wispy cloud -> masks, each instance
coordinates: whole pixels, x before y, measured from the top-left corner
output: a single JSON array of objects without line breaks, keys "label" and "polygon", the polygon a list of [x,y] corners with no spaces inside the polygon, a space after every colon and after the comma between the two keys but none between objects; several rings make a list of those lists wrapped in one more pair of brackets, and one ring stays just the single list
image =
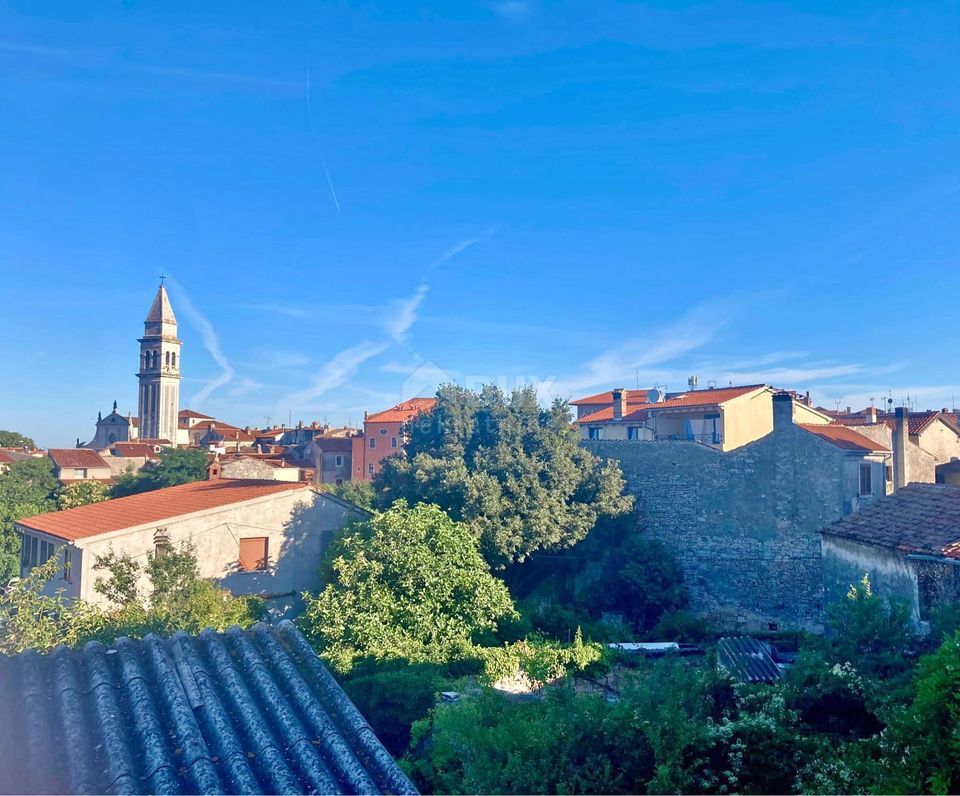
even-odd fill
[{"label": "wispy cloud", "polygon": [[192,404],[199,405],[209,398],[214,391],[230,382],[235,375],[235,371],[223,353],[218,336],[212,324],[196,308],[186,292],[178,282],[172,278],[168,280],[177,294],[177,306],[200,333],[204,347],[221,369],[220,375],[206,383],[203,389],[190,400]]},{"label": "wispy cloud", "polygon": [[491,227],[479,236],[462,239],[454,244],[446,250],[435,260],[431,263],[430,268],[435,269],[440,267],[455,257],[478,243],[488,239],[496,232],[496,227]]},{"label": "wispy cloud", "polygon": [[386,323],[386,329],[395,342],[403,342],[409,330],[416,321],[419,308],[429,292],[429,284],[421,283],[412,296],[406,299],[392,301],[393,310]]},{"label": "wispy cloud", "polygon": [[559,396],[566,397],[576,392],[594,387],[625,385],[638,379],[641,384],[663,383],[665,365],[701,347],[713,339],[724,324],[719,315],[704,308],[698,308],[684,316],[671,326],[643,337],[634,339],[611,349],[584,363],[574,375],[541,385],[541,389],[549,393],[546,397]]},{"label": "wispy cloud", "polygon": [[323,364],[306,389],[292,394],[285,399],[288,404],[303,406],[347,382],[363,363],[381,353],[390,345],[386,342],[377,343],[366,341],[358,345],[343,350],[327,362]]}]

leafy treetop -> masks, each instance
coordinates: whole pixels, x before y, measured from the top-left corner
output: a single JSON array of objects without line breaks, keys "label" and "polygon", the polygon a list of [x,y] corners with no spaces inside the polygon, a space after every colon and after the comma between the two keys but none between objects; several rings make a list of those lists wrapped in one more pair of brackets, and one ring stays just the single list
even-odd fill
[{"label": "leafy treetop", "polygon": [[6,430],[0,430],[0,447],[9,448],[27,448],[31,450],[36,450],[36,445],[33,439],[18,432]]},{"label": "leafy treetop", "polygon": [[204,451],[197,449],[186,449],[166,448],[160,451],[158,460],[149,462],[136,474],[127,474],[120,476],[112,490],[112,497],[120,497],[196,481],[204,480],[207,476],[208,458]]},{"label": "leafy treetop", "polygon": [[51,462],[46,456],[12,463],[6,473],[0,474],[0,583],[5,583],[12,577],[19,575],[19,536],[14,529],[14,521],[52,510],[56,507],[53,495],[59,485],[53,473]]},{"label": "leafy treetop", "polygon": [[435,503],[479,537],[484,555],[496,569],[524,559],[536,550],[568,547],[584,538],[599,518],[623,514],[631,509],[632,499],[624,494],[624,480],[617,464],[601,460],[580,446],[567,403],[558,400],[547,410],[540,408],[533,387],[518,388],[509,397],[494,386],[485,386],[480,393],[449,384],[438,390],[436,407],[409,424],[410,441],[403,456],[388,458],[375,481],[381,506],[401,497],[411,502]]},{"label": "leafy treetop", "polygon": [[332,544],[325,559],[325,590],[317,597],[305,595],[306,611],[300,623],[307,635],[318,643],[324,656],[340,671],[349,671],[355,659],[368,656],[378,659],[402,658],[415,662],[445,662],[469,648],[474,634],[495,628],[499,619],[515,615],[512,600],[503,582],[491,575],[474,538],[464,525],[453,522],[438,506],[419,504],[411,508],[399,500],[394,506],[367,521],[353,525]]}]

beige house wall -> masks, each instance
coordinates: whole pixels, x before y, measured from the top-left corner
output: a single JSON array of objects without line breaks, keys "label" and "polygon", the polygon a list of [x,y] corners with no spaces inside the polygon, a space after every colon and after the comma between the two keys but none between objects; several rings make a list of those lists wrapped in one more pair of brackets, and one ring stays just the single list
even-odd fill
[{"label": "beige house wall", "polygon": [[948,463],[954,460],[960,459],[960,437],[941,420],[937,420],[928,426],[918,438],[917,443],[922,449],[933,456],[938,464]]},{"label": "beige house wall", "polygon": [[[65,580],[63,571],[47,586],[50,593],[63,588],[67,597],[81,598],[101,605],[106,601],[93,588],[102,574],[92,569],[97,556],[106,554],[111,548],[118,553],[128,553],[142,564],[146,563],[148,553],[154,553],[159,530],[173,546],[189,540],[195,547],[201,577],[212,579],[235,594],[281,595],[317,590],[320,586],[319,566],[322,553],[332,534],[352,521],[366,519],[367,512],[305,486],[303,490],[295,490],[152,524],[78,540],[70,545],[73,565],[70,580]],[[245,572],[239,571],[239,544],[241,538],[267,537],[269,566],[265,571]],[[23,528],[26,533],[61,545],[56,554],[62,557],[63,540]],[[146,592],[148,583],[143,577],[140,588]]]}]

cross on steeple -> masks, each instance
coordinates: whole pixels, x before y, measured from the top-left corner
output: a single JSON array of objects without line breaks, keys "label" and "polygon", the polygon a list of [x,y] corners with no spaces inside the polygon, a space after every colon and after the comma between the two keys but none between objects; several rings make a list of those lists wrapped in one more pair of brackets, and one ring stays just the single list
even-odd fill
[{"label": "cross on steeple", "polygon": [[161,272],[160,279],[160,285],[163,286],[167,277],[163,274]]}]

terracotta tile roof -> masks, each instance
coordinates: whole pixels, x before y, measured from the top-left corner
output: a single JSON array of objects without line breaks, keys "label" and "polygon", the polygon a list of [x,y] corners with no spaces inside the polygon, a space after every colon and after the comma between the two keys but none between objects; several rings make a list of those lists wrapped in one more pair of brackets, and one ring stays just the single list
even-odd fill
[{"label": "terracotta tile roof", "polygon": [[[261,623],[244,632],[236,626],[219,633],[209,629],[193,637],[181,632],[169,638],[118,639],[107,646],[95,641],[80,648],[60,647],[45,655],[30,651],[14,656],[0,656],[0,723],[6,729],[0,753],[0,793],[262,793],[417,794],[416,789],[374,734],[369,725],[311,647],[288,620],[272,627]],[[38,765],[39,750],[57,751],[56,763]]]},{"label": "terracotta tile roof", "polygon": [[135,441],[142,443],[151,445],[168,446],[172,446],[172,442],[165,438],[139,438]]},{"label": "terracotta tile roof", "polygon": [[845,426],[817,424],[797,424],[798,427],[823,439],[839,448],[873,453],[878,452],[889,452],[889,448]]},{"label": "terracotta tile roof", "polygon": [[116,442],[110,449],[114,456],[130,458],[149,458],[153,459],[158,458],[153,446],[147,443],[141,442]]},{"label": "terracotta tile roof", "polygon": [[[629,411],[623,418],[623,422],[642,422],[653,413],[667,410],[718,406],[730,400],[766,388],[765,384],[690,391],[657,403],[650,403]],[[613,407],[609,406],[576,421],[581,424],[589,424],[613,420]]]},{"label": "terracotta tile roof", "polygon": [[178,411],[178,418],[186,418],[209,419],[215,419],[211,416],[200,413],[190,409],[186,409]]},{"label": "terracotta tile roof", "polygon": [[[908,418],[909,434],[914,437],[921,434],[937,420],[942,420],[955,432],[960,433],[955,419],[950,412],[932,411],[914,412],[909,413]],[[871,423],[867,414],[857,413],[841,413],[831,412],[832,422],[841,425],[854,427],[881,424],[895,429],[896,421],[895,415],[891,413],[877,412],[877,424]]]},{"label": "terracotta tile roof", "polygon": [[97,453],[91,449],[81,448],[73,448],[69,449],[48,449],[48,455],[58,469],[80,468],[109,468],[109,464]]},{"label": "terracotta tile roof", "polygon": [[413,398],[381,412],[369,415],[365,418],[365,422],[405,422],[422,413],[431,411],[437,402],[435,398]]},{"label": "terracotta tile roof", "polygon": [[[608,391],[576,400],[568,402],[573,406],[602,405],[611,405],[613,401],[612,391]],[[628,404],[644,404],[648,403],[648,390],[639,390],[624,390]]]},{"label": "terracotta tile roof", "polygon": [[281,482],[239,479],[220,479],[180,485],[65,510],[46,513],[19,520],[18,524],[30,529],[41,531],[68,540],[76,540],[126,528],[163,521],[200,511],[226,506],[293,489],[303,489],[302,484]]},{"label": "terracotta tile roof", "polygon": [[192,425],[191,430],[206,430],[215,426],[218,431],[223,431],[224,429],[233,430],[240,430],[238,427],[215,420],[204,420]]},{"label": "terracotta tile roof", "polygon": [[914,483],[824,528],[821,533],[897,550],[960,559],[960,487]]}]

